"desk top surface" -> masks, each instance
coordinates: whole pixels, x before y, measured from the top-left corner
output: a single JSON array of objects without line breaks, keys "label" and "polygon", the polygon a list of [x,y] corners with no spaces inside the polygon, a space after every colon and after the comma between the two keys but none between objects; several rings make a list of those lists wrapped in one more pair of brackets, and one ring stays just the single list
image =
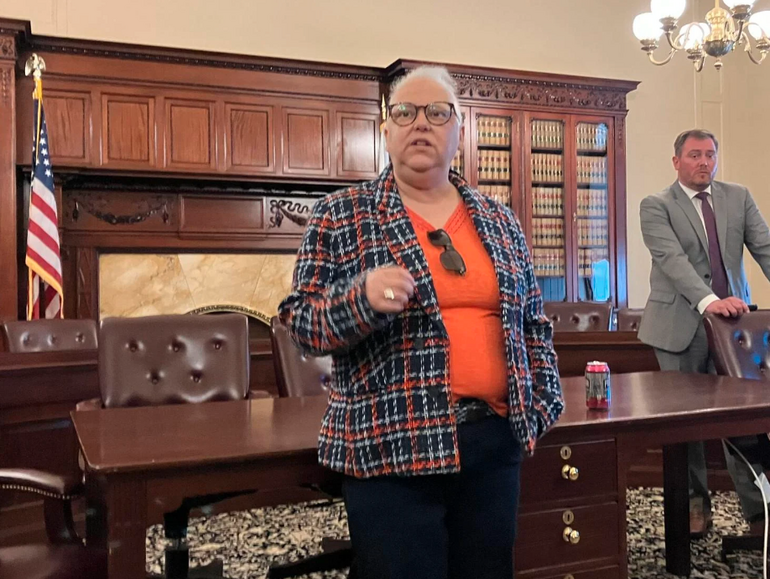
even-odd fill
[{"label": "desk top surface", "polygon": [[[72,417],[87,465],[92,471],[111,472],[160,469],[315,453],[319,429],[326,402],[325,396],[305,398],[263,399],[241,401],[73,412]],[[763,382],[714,376],[671,372],[646,372],[612,375],[612,409],[606,412],[585,409],[584,377],[562,378],[567,410],[553,430],[585,428],[598,432],[632,431],[641,428],[655,428],[656,424],[697,420],[711,420],[770,413],[770,388]]]}]

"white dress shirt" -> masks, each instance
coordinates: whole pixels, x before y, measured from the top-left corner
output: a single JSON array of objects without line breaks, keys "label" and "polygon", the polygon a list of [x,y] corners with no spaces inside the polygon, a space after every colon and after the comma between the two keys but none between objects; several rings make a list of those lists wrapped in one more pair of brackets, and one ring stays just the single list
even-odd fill
[{"label": "white dress shirt", "polygon": [[[702,201],[696,197],[699,192],[692,189],[679,182],[680,185],[683,190],[688,196],[693,204],[701,220],[705,232],[707,232],[707,230],[703,214]],[[699,313],[703,314],[707,306],[721,298],[712,293],[702,299],[697,305]],[[711,193],[711,186],[709,185],[704,191],[708,194],[707,201],[713,209],[713,203]],[[707,242],[708,245],[708,236],[706,236]]]}]

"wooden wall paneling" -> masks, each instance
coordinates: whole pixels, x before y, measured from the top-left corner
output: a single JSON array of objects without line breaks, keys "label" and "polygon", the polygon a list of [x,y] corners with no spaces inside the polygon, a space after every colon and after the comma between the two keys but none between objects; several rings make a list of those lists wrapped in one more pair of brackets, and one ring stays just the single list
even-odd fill
[{"label": "wooden wall paneling", "polygon": [[264,198],[260,197],[209,195],[197,195],[195,196],[182,196],[181,207],[181,213],[180,236],[199,234],[205,234],[222,236],[224,231],[228,234],[260,234],[264,232]]},{"label": "wooden wall paneling", "polygon": [[156,115],[155,111],[156,99],[150,95],[105,92],[101,94],[102,119],[102,164],[106,167],[144,169],[156,167],[156,133],[155,129]]},{"label": "wooden wall paneling", "polygon": [[16,89],[15,85],[16,43],[15,34],[0,34],[0,128],[0,203],[0,270],[3,279],[0,285],[0,321],[17,319],[18,280],[17,269],[17,194],[16,171]]},{"label": "wooden wall paneling", "polygon": [[331,176],[330,133],[330,109],[290,107],[286,106],[282,108],[282,129],[283,173],[287,175],[326,176]]},{"label": "wooden wall paneling", "polygon": [[235,102],[225,99],[224,106],[224,128],[225,142],[224,146],[225,168],[227,172],[243,174],[275,174],[280,164],[275,155],[281,148],[276,146],[276,134],[280,134],[280,130],[276,131],[276,124],[280,127],[280,120],[276,123],[276,111],[278,106],[267,101],[263,104]]},{"label": "wooden wall paneling", "polygon": [[76,317],[81,319],[86,318],[99,319],[99,287],[98,278],[99,274],[98,259],[98,251],[92,247],[75,247],[76,291]]},{"label": "wooden wall paneling", "polygon": [[164,151],[165,167],[171,169],[210,171],[217,169],[217,139],[215,101],[165,97]]},{"label": "wooden wall paneling", "polygon": [[83,92],[52,90],[44,90],[43,99],[48,130],[51,160],[54,168],[67,165],[88,166],[92,165],[91,121],[92,117],[91,92]]},{"label": "wooden wall paneling", "polygon": [[357,179],[375,179],[378,174],[377,162],[378,158],[380,113],[377,105],[351,105],[337,105],[335,112],[336,170],[336,175],[342,178]]},{"label": "wooden wall paneling", "polygon": [[29,35],[25,53],[19,59],[23,67],[26,57],[34,51],[46,59],[48,71],[45,78],[77,77],[86,79],[99,78],[116,79],[121,84],[135,82],[171,85],[175,86],[188,85],[208,90],[241,92],[247,87],[274,94],[298,93],[334,98],[378,101],[382,69],[331,63],[292,60],[133,45]]}]

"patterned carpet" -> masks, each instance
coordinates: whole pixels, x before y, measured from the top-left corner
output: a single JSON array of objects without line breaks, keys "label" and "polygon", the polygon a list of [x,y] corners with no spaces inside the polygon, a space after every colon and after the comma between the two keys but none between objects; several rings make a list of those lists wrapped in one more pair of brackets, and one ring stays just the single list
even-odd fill
[{"label": "patterned carpet", "polygon": [[[226,575],[234,579],[263,578],[270,563],[296,559],[319,551],[321,539],[325,537],[343,538],[347,533],[344,508],[339,504],[315,504],[295,505],[226,514],[191,520],[190,543],[194,564],[207,563],[214,557],[224,558]],[[661,489],[641,489],[628,491],[628,521],[629,577],[633,579],[671,579],[675,577],[665,572],[663,529],[663,502]],[[743,553],[730,558],[727,565],[720,562],[720,534],[744,532],[749,527],[743,522],[735,493],[715,493],[713,498],[714,512],[714,529],[705,539],[692,542],[693,579],[708,578],[760,579],[762,575],[761,555],[757,553]],[[164,541],[161,527],[153,527],[148,531],[147,546],[148,571],[160,573]],[[347,579],[346,571],[306,575],[303,579]]]}]

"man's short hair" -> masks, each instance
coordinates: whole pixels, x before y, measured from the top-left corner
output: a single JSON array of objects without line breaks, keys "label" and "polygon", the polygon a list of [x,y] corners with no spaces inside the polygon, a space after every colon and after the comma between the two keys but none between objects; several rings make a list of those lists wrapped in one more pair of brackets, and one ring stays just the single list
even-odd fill
[{"label": "man's short hair", "polygon": [[717,139],[714,134],[708,131],[700,129],[691,129],[680,134],[676,139],[674,143],[675,156],[678,158],[681,157],[681,153],[684,145],[687,139],[692,137],[698,140],[702,140],[711,139],[715,146],[716,151],[718,152],[719,144]]}]

